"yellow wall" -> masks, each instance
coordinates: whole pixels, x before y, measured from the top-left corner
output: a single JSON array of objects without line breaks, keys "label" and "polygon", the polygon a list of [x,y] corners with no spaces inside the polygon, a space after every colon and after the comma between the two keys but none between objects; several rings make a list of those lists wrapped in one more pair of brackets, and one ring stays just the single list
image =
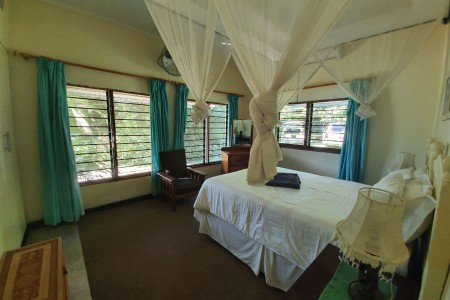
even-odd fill
[{"label": "yellow wall", "polygon": [[447,278],[444,291],[443,294],[442,300],[450,300],[450,275],[449,277],[447,272]]},{"label": "yellow wall", "polygon": [[[169,80],[181,81],[181,77],[173,77],[166,73],[156,62],[164,43],[160,38],[135,31],[63,8],[34,0],[22,0],[11,3],[11,19],[15,20],[10,25],[10,49],[92,66],[151,77],[157,77]],[[17,132],[17,142],[19,150],[20,170],[23,188],[23,196],[27,221],[34,221],[42,218],[39,156],[36,123],[36,63],[34,59],[28,60],[10,54],[11,84],[14,103],[14,120]],[[151,193],[149,176],[136,179],[86,186],[81,188],[85,209]],[[94,87],[113,88],[133,92],[148,93],[148,86],[146,80],[74,67],[66,66],[66,79],[69,83],[86,85]],[[250,93],[236,67],[232,65],[228,67],[218,85],[216,90],[249,95]],[[168,83],[168,89],[170,123],[173,124],[175,88]],[[248,97],[240,100],[240,114],[248,114]],[[227,101],[225,95],[215,93],[211,96],[210,101]],[[210,167],[212,173],[217,173],[219,166]],[[169,130],[173,133],[173,126]]]},{"label": "yellow wall", "polygon": [[0,40],[4,47],[8,47],[7,46],[9,42],[8,37],[9,39],[9,18],[10,12],[9,14],[10,9],[10,5],[9,0],[5,0],[3,10],[0,9]]},{"label": "yellow wall", "polygon": [[[446,85],[447,81],[450,76],[450,37],[449,39],[450,32],[450,28],[448,24],[445,31],[445,35],[443,39],[445,42],[446,47],[442,57],[443,65],[446,66],[442,73],[440,90],[439,99],[439,105],[436,111],[436,116],[435,131],[434,136],[438,138],[442,142],[446,143],[450,143],[450,119],[442,120],[442,114],[443,110],[445,93]],[[450,155],[447,147],[447,155]]]},{"label": "yellow wall", "polygon": [[[8,48],[8,31],[9,11],[10,1],[5,1],[3,10],[0,10],[0,109],[0,132],[1,136],[0,149],[0,248],[0,254],[4,251],[19,247],[21,243],[23,234],[25,230],[25,221],[18,168],[17,155],[17,148],[16,137],[14,133],[12,114],[12,105],[11,100],[8,56],[5,48]],[[3,148],[6,146],[5,140],[3,135],[8,132],[10,134],[12,151],[9,152]]]}]

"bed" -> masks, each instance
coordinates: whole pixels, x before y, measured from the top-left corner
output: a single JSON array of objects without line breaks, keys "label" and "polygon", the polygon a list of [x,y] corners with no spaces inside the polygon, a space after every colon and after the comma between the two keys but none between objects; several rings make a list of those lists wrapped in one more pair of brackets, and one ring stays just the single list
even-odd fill
[{"label": "bed", "polygon": [[[301,181],[300,190],[268,186],[251,186],[246,183],[246,170],[217,176],[206,180],[198,195],[194,205],[194,216],[199,222],[199,232],[208,235],[249,266],[256,275],[263,271],[268,285],[287,291],[309,265],[333,239],[336,222],[346,218],[355,204],[358,190],[366,185],[277,167],[277,172],[297,173]],[[403,229],[408,236],[404,240],[411,241],[423,232],[431,223],[435,200],[431,197],[432,187],[424,187],[422,183],[435,176],[433,162],[429,159],[430,170],[420,172],[411,169],[394,171],[374,186],[407,196],[412,199],[413,206],[404,211],[410,218]],[[416,183],[409,188],[409,182]]]}]

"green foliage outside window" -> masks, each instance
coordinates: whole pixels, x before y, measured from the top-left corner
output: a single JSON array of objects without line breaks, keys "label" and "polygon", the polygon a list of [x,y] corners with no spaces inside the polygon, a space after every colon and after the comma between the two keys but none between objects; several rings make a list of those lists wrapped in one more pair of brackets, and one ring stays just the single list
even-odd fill
[{"label": "green foliage outside window", "polygon": [[151,171],[150,141],[149,96],[124,93],[108,90],[68,86],[67,91],[71,136],[76,159],[79,182],[95,181],[100,180],[135,174],[147,173]]},{"label": "green foliage outside window", "polygon": [[189,165],[201,164],[206,163],[216,162],[221,160],[221,148],[226,146],[227,132],[227,105],[223,104],[209,103],[212,111],[209,117],[204,121],[196,125],[194,123],[190,117],[194,103],[194,101],[188,101],[188,115],[185,136],[185,146],[187,161]]}]

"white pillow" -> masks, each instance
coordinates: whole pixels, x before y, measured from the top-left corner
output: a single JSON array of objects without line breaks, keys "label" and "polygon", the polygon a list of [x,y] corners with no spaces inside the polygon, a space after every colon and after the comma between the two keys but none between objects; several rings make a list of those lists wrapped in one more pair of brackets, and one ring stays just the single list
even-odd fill
[{"label": "white pillow", "polygon": [[402,223],[402,229],[403,237],[406,244],[414,240],[424,233],[430,225],[432,221],[433,217],[433,212],[435,208],[436,204],[435,200],[431,196],[427,195],[423,195],[416,198],[408,200],[405,205]]},{"label": "white pillow", "polygon": [[405,182],[403,178],[403,176],[401,172],[400,172],[395,171],[390,173],[384,177],[372,187],[376,188],[381,189],[392,193],[396,195],[401,198],[403,197],[403,193],[405,186]]},{"label": "white pillow", "polygon": [[412,199],[418,198],[424,195],[427,195],[432,196],[433,192],[433,187],[426,174],[423,174],[412,180],[406,183],[406,185],[404,191],[403,197],[405,201],[408,201]]},{"label": "white pillow", "polygon": [[413,179],[417,178],[423,175],[428,175],[428,170],[427,166],[423,166],[423,167],[418,168],[415,170],[413,170],[412,175],[413,175]]},{"label": "white pillow", "polygon": [[398,173],[402,174],[403,178],[405,182],[405,183],[413,179],[413,173],[414,169],[411,167],[412,168],[399,169],[395,171],[393,171],[389,174],[387,175],[392,175]]}]

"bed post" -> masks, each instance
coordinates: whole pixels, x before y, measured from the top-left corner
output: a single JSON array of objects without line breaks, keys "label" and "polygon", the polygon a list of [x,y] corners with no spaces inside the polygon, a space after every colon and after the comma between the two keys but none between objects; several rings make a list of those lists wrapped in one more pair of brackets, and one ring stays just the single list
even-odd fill
[{"label": "bed post", "polygon": [[433,164],[430,174],[433,180],[433,184],[435,188],[435,196],[437,201],[432,228],[427,257],[426,257],[419,298],[424,300],[431,299],[441,299],[449,267],[450,253],[450,173],[450,157],[441,154],[444,148],[442,143],[435,142],[429,147],[428,165]]}]

